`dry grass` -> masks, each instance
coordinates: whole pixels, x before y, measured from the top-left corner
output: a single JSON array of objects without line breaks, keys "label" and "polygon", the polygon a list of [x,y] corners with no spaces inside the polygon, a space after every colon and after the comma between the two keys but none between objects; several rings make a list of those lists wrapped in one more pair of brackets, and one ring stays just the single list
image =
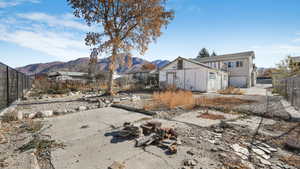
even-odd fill
[{"label": "dry grass", "polygon": [[197,106],[204,107],[223,107],[231,107],[242,104],[248,104],[253,103],[256,101],[250,100],[242,99],[234,97],[216,97],[212,98],[204,97],[200,97],[195,99],[195,103]]},{"label": "dry grass", "polygon": [[209,113],[203,113],[198,116],[196,117],[201,118],[215,120],[221,120],[226,118],[222,115],[213,114]]},{"label": "dry grass", "polygon": [[256,101],[243,99],[232,97],[216,97],[212,98],[204,97],[197,97],[197,98],[193,96],[192,92],[179,90],[175,91],[171,90],[166,90],[168,91],[161,92],[157,92],[153,94],[153,100],[152,102],[148,102],[144,105],[144,109],[147,110],[152,110],[160,108],[164,108],[173,109],[179,107],[180,107],[187,110],[192,109],[196,107],[211,108],[219,108],[231,110],[233,106],[244,104],[254,103]]},{"label": "dry grass", "polygon": [[153,94],[153,98],[154,102],[143,107],[146,109],[150,109],[157,108],[163,106],[169,109],[172,109],[177,107],[181,107],[185,109],[190,109],[194,108],[195,104],[195,100],[193,96],[192,92],[179,90],[180,91],[170,91],[160,92],[156,92]]},{"label": "dry grass", "polygon": [[218,91],[219,94],[230,95],[243,95],[244,93],[245,92],[241,90],[241,89],[233,87],[228,87],[228,88],[221,90]]}]

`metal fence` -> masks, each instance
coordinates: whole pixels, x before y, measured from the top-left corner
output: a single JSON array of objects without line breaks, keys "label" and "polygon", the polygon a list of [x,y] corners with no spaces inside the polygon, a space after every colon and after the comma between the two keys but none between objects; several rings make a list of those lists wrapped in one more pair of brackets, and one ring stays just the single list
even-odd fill
[{"label": "metal fence", "polygon": [[31,88],[32,83],[32,79],[28,76],[2,63],[0,63],[0,110],[1,110],[7,107],[19,98],[22,98],[27,90]]},{"label": "metal fence", "polygon": [[289,78],[278,79],[275,84],[274,82],[274,87],[276,91],[277,92],[282,95],[294,106],[299,110],[300,108],[300,75],[296,75],[298,76],[287,77]]}]

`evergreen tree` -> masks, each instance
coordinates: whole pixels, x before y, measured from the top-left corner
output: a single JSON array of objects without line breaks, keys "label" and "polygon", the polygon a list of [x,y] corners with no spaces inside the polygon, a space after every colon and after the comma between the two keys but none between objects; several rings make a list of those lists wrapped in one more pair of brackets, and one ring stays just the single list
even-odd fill
[{"label": "evergreen tree", "polygon": [[218,55],[214,52],[210,55],[212,56],[216,56]]},{"label": "evergreen tree", "polygon": [[207,49],[206,48],[202,48],[200,52],[198,54],[197,59],[202,58],[209,57],[210,55]]}]

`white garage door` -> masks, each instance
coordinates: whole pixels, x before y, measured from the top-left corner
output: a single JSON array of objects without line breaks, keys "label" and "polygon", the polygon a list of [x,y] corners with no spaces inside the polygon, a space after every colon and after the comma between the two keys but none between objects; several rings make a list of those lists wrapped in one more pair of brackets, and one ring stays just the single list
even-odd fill
[{"label": "white garage door", "polygon": [[230,77],[229,85],[231,86],[243,88],[241,87],[247,87],[247,78],[245,77]]}]

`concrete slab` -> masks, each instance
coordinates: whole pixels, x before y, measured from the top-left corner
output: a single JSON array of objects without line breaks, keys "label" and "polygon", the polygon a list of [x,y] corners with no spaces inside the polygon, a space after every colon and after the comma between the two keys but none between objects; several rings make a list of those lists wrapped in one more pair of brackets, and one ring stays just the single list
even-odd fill
[{"label": "concrete slab", "polygon": [[[135,169],[151,169],[155,168],[160,169],[172,169],[177,168],[186,157],[188,148],[182,147],[178,147],[178,152],[175,156],[166,155],[165,151],[155,146],[151,146],[147,147],[145,152],[142,148],[134,148],[135,140],[112,140],[113,136],[109,133],[115,131],[111,128],[111,124],[117,127],[122,125],[125,122],[136,122],[136,125],[142,123],[141,118],[150,117],[141,114],[113,108],[103,108],[105,109],[92,110],[46,119],[45,124],[53,126],[44,132],[44,134],[48,134],[52,136],[52,138],[63,142],[67,146],[63,149],[59,149],[52,151],[52,162],[55,168],[64,169],[103,169],[109,167],[114,161],[125,162],[126,168]],[[185,124],[161,119],[154,119],[163,123],[163,127],[187,127]],[[82,128],[80,127],[87,124],[88,128]]]},{"label": "concrete slab", "polygon": [[[221,122],[221,120],[215,120],[200,118],[196,116],[198,116],[202,113],[198,111],[194,111],[192,112],[186,113],[179,116],[173,118],[173,120],[184,123],[189,124],[191,124],[203,127],[208,127],[214,125],[215,125]],[[219,115],[223,115],[225,118],[225,120],[232,120],[237,118],[241,116],[240,115],[236,115],[224,113],[217,111],[215,111],[209,110],[208,113],[213,114]]]}]

